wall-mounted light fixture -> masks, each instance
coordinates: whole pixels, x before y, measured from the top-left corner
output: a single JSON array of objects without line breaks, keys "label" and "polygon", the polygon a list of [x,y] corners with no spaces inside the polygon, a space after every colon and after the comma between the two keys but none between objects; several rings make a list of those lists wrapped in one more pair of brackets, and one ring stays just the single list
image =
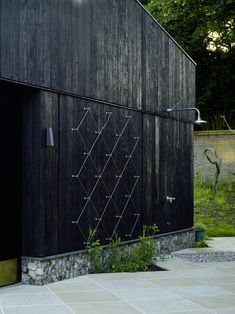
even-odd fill
[{"label": "wall-mounted light fixture", "polygon": [[207,121],[201,119],[200,111],[196,108],[170,108],[166,109],[167,112],[180,111],[189,111],[193,110],[197,112],[197,117],[194,123],[198,125],[205,123],[207,123]]},{"label": "wall-mounted light fixture", "polygon": [[46,146],[49,147],[53,147],[54,145],[53,129],[51,128],[46,128]]}]

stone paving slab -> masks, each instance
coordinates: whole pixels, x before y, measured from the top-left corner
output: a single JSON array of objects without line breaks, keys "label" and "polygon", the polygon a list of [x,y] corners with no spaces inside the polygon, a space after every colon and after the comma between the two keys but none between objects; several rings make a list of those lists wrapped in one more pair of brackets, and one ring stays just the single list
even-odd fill
[{"label": "stone paving slab", "polygon": [[[81,314],[174,314],[212,314],[235,314],[235,261],[225,262],[209,262],[201,263],[193,262],[174,256],[176,257],[158,261],[158,266],[168,269],[167,271],[128,273],[104,274],[96,274],[83,276],[40,287],[17,285],[0,289],[0,314],[66,314],[70,313]],[[230,250],[234,243],[235,237],[230,240],[223,241],[219,239],[215,240],[214,253],[221,243],[225,243],[224,248]],[[189,251],[196,252],[196,248]]]}]

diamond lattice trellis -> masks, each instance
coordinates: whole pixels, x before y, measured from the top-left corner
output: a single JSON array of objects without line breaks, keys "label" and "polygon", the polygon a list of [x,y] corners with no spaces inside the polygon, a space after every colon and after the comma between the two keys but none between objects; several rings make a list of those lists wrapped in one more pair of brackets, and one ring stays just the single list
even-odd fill
[{"label": "diamond lattice trellis", "polygon": [[90,239],[88,229],[92,228],[104,242],[112,240],[117,233],[124,241],[132,238],[137,228],[141,214],[139,191],[141,180],[141,168],[139,160],[138,151],[141,147],[141,139],[136,128],[136,117],[123,109],[101,110],[98,112],[94,107],[84,107],[82,115],[76,127],[72,128],[72,132],[76,133],[74,145],[79,145],[84,151],[82,161],[76,172],[72,174],[73,181],[77,188],[78,193],[82,194],[82,201],[77,211],[77,216],[73,218],[72,224],[77,226],[79,231],[82,236],[85,243],[89,243]]}]

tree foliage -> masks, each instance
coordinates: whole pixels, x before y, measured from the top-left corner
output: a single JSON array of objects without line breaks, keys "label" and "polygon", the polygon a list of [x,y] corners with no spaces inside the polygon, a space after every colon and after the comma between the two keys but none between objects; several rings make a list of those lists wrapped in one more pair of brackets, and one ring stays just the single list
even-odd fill
[{"label": "tree foliage", "polygon": [[235,128],[235,0],[169,0],[165,1],[159,0],[143,0],[142,2],[146,8],[183,48],[197,63],[197,105],[208,120],[215,120],[215,114],[217,119],[221,119],[220,115],[225,115],[230,125]]}]

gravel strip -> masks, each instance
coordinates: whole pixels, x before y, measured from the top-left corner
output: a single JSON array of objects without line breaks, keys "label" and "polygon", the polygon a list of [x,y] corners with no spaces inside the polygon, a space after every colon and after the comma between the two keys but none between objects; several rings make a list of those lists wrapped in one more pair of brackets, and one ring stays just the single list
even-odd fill
[{"label": "gravel strip", "polygon": [[174,252],[176,253],[172,253],[173,256],[187,260],[193,262],[197,263],[200,262],[218,262],[235,261],[235,252],[229,251],[217,251],[215,252],[200,252],[180,253]]}]

